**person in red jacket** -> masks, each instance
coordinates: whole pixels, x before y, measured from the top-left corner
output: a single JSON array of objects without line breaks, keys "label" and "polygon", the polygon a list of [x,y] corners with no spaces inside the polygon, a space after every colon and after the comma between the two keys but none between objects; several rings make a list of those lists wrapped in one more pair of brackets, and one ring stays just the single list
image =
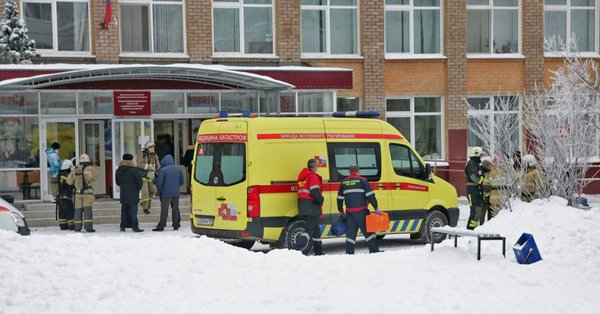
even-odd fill
[{"label": "person in red jacket", "polygon": [[[340,213],[340,217],[346,219],[346,254],[354,254],[355,248],[355,242],[359,227],[362,232],[368,245],[370,254],[380,252],[376,240],[376,234],[367,232],[366,225],[366,217],[369,213],[368,204],[370,203],[374,208],[376,214],[381,214],[375,196],[375,194],[366,178],[359,176],[359,168],[356,164],[349,167],[349,176],[341,182],[337,197],[337,206]],[[343,203],[345,202],[347,217],[343,210]]]},{"label": "person in red jacket", "polygon": [[312,237],[313,249],[315,255],[323,255],[321,235],[319,221],[322,216],[322,207],[323,203],[322,190],[322,180],[321,176],[317,174],[318,162],[314,159],[307,160],[307,167],[301,170],[297,180],[298,188],[297,194],[298,196],[298,206],[300,218],[306,222],[305,232],[299,235],[294,248],[301,250],[306,256],[310,251],[310,241]]}]

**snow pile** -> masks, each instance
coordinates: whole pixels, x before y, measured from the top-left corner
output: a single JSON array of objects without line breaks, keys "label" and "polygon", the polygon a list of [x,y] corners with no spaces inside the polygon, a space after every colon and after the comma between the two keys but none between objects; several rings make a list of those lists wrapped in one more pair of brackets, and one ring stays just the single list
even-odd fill
[{"label": "snow pile", "polygon": [[[500,241],[483,242],[481,262],[476,259],[476,239],[460,237],[458,248],[453,248],[453,241],[445,241],[430,252],[430,245],[402,244],[405,238],[389,237],[382,242],[385,253],[344,256],[342,240],[325,241],[324,251],[331,254],[321,257],[305,257],[296,251],[277,250],[267,253],[246,251],[209,238],[197,238],[187,234],[168,233],[56,234],[33,233],[32,237],[22,237],[9,232],[0,232],[0,313],[44,312],[49,313],[165,313],[219,312],[276,313],[325,313],[394,312],[429,313],[599,313],[600,305],[597,296],[600,289],[600,213],[597,208],[587,211],[565,207],[559,198],[530,204],[518,203],[512,212],[504,211],[496,218],[476,230],[504,234],[507,239],[507,258],[502,258]],[[516,261],[511,248],[523,231],[533,234],[544,260],[531,265],[520,265]],[[365,243],[360,241],[358,253],[366,253]]]}]

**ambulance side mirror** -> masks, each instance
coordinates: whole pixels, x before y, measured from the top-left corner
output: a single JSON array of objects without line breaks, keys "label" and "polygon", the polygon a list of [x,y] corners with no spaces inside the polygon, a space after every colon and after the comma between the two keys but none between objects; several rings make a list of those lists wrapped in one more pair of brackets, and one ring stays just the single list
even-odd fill
[{"label": "ambulance side mirror", "polygon": [[425,163],[425,170],[423,175],[423,179],[428,181],[431,180],[431,175],[432,171],[431,166],[429,163]]}]

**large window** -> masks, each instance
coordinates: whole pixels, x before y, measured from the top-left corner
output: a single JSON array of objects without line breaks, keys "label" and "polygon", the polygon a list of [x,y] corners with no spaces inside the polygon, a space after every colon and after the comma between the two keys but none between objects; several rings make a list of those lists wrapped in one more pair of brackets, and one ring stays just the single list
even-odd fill
[{"label": "large window", "polygon": [[353,165],[358,165],[360,169],[360,175],[371,181],[378,181],[381,176],[381,160],[380,145],[377,143],[328,143],[328,153],[331,157],[330,166],[330,173],[331,181],[335,182],[339,182],[349,175],[349,168]]},{"label": "large window", "polygon": [[[469,97],[467,100],[470,106],[468,113],[468,120],[469,124],[468,133],[468,151],[471,147],[478,146],[488,146],[473,132],[483,132],[487,135],[487,132],[477,130],[476,126],[480,126],[484,125],[494,133],[498,128],[496,127],[497,121],[502,121],[502,125],[508,125],[513,132],[505,136],[510,139],[512,148],[508,153],[520,148],[520,120],[519,116],[520,108],[519,96],[495,96],[491,97]],[[497,152],[500,148],[496,149],[494,141],[489,146],[492,152]],[[495,134],[490,135],[495,138]]]},{"label": "large window", "polygon": [[199,153],[196,159],[196,170],[194,176],[196,181],[200,182],[201,184],[210,186],[223,185],[227,186],[236,184],[245,180],[245,143],[202,143],[198,149]]},{"label": "large window", "polygon": [[89,6],[87,0],[56,1],[54,0],[39,0],[33,1],[23,0],[23,16],[29,32],[28,36],[36,41],[36,46],[42,53],[51,52],[67,52],[84,53],[89,54],[90,50]]},{"label": "large window", "polygon": [[301,4],[301,28],[302,54],[307,57],[329,55],[358,55],[358,11],[357,0],[302,0]]},{"label": "large window", "polygon": [[183,0],[170,0],[158,1],[146,0],[122,0],[120,7],[121,51],[125,53],[130,52],[163,53],[184,53],[184,27]]},{"label": "large window", "polygon": [[214,54],[273,54],[274,50],[273,45],[273,0],[213,0],[213,14]]},{"label": "large window", "polygon": [[572,40],[576,40],[578,50],[581,52],[598,52],[597,35],[597,31],[600,27],[597,18],[600,2],[596,0],[545,0],[545,6],[544,29],[546,38],[559,37],[562,41],[569,42]]},{"label": "large window", "polygon": [[415,148],[424,159],[443,159],[443,132],[442,97],[415,97],[413,98],[390,98],[386,100],[386,120],[398,129],[402,134]]},{"label": "large window", "polygon": [[425,170],[421,162],[410,148],[406,146],[397,144],[390,144],[390,153],[393,167],[394,171],[397,175],[421,179],[424,177]]},{"label": "large window", "polygon": [[441,38],[440,34],[442,34],[440,0],[385,0],[385,31],[386,53],[389,56],[395,54],[441,54]]},{"label": "large window", "polygon": [[520,21],[520,4],[519,0],[468,0],[467,11],[467,53],[497,54],[520,53],[519,39]]}]

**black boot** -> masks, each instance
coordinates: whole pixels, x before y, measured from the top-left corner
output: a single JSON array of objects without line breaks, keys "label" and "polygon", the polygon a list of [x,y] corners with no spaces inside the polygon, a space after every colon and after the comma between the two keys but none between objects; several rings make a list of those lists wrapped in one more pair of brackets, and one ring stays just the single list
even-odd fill
[{"label": "black boot", "polygon": [[124,232],[127,230],[123,227],[121,227],[120,230],[120,232]]},{"label": "black boot", "polygon": [[152,231],[159,232],[160,232],[164,231],[164,227],[157,226],[156,228],[152,229]]},{"label": "black boot", "polygon": [[90,229],[85,231],[88,233],[93,233],[97,231],[94,229]]},{"label": "black boot", "polygon": [[149,209],[143,209],[144,214],[150,214],[151,213]]},{"label": "black boot", "polygon": [[138,228],[134,228],[133,231],[137,233],[143,232],[145,230]]}]

